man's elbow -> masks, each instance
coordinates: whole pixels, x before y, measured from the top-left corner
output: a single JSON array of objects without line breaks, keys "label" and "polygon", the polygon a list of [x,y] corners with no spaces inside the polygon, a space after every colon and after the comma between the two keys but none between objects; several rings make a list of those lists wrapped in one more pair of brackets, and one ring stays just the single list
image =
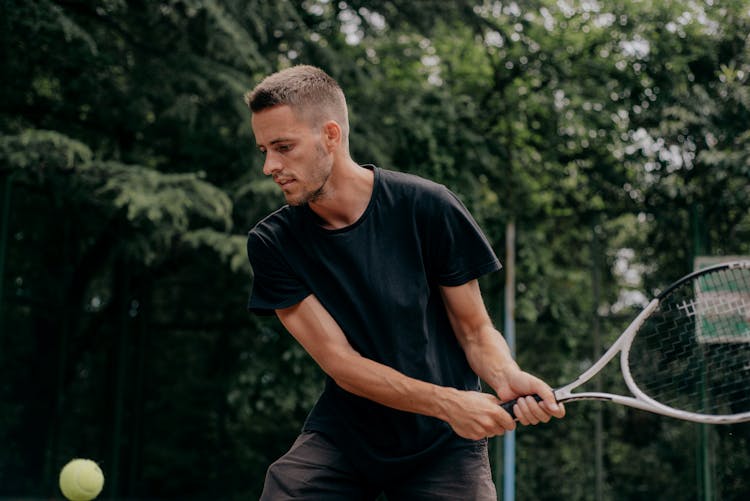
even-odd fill
[{"label": "man's elbow", "polygon": [[347,391],[354,393],[353,374],[356,361],[355,358],[362,358],[355,350],[350,348],[345,350],[334,350],[322,357],[316,360],[321,369],[341,388]]}]

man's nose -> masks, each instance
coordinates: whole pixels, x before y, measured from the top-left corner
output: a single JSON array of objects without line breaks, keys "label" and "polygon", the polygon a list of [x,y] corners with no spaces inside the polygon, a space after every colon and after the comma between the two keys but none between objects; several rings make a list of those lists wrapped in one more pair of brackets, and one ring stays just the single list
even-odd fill
[{"label": "man's nose", "polygon": [[265,159],[263,169],[263,173],[266,175],[271,175],[277,172],[281,169],[281,164],[278,158],[270,152],[268,152]]}]

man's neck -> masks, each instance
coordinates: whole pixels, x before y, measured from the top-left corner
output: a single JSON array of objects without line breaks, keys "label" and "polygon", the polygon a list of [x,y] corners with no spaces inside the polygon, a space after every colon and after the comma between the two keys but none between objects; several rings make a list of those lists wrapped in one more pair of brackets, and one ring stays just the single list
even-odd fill
[{"label": "man's neck", "polygon": [[372,170],[360,166],[349,158],[347,160],[334,164],[331,174],[326,185],[326,193],[319,199],[309,204],[310,209],[321,219],[322,226],[327,229],[338,229],[346,227],[356,222],[363,214],[369,204],[373,189],[374,179],[374,174]]}]

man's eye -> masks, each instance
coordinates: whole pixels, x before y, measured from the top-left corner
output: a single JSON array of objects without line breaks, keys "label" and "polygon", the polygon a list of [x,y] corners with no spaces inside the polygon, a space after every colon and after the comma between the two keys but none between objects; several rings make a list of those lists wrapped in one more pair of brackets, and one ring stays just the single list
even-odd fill
[{"label": "man's eye", "polygon": [[283,144],[278,146],[277,149],[278,152],[282,152],[282,153],[290,151],[292,148],[292,146],[287,144]]}]

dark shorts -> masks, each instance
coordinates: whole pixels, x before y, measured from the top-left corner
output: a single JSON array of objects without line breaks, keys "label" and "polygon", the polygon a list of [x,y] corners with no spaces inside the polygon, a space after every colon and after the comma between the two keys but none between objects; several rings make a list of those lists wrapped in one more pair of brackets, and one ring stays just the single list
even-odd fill
[{"label": "dark shorts", "polygon": [[306,431],[301,434],[287,453],[268,468],[261,501],[306,500],[324,501],[335,500],[374,500],[381,494],[385,494],[388,501],[451,500],[493,501],[497,499],[495,487],[492,481],[486,441],[477,442],[475,446],[448,449],[431,461],[413,472],[408,478],[396,485],[373,485],[354,469],[339,449],[324,436],[318,433]]}]

